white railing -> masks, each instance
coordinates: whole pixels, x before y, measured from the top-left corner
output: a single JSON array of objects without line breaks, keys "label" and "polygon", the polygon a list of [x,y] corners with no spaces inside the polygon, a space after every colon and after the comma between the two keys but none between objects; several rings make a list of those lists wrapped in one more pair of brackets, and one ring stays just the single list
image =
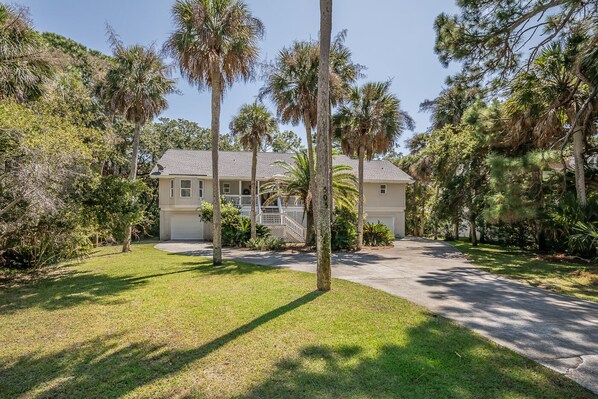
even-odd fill
[{"label": "white railing", "polygon": [[258,223],[259,223],[265,226],[283,226],[299,239],[304,240],[305,238],[305,228],[291,217],[290,217],[284,213],[260,213],[258,216]]},{"label": "white railing", "polygon": [[249,195],[233,195],[225,194],[224,197],[225,201],[233,203],[236,206],[250,206],[251,204],[251,196]]},{"label": "white railing", "polygon": [[298,223],[293,219],[285,215],[284,214],[285,223],[284,223],[286,227],[296,235],[296,236],[302,238],[300,239],[305,239],[305,230],[303,226]]}]

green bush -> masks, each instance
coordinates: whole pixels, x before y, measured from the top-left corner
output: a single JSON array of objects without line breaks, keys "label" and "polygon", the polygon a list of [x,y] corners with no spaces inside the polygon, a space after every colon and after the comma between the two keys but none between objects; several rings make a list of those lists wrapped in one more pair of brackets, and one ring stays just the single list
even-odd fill
[{"label": "green bush", "polygon": [[374,247],[387,246],[392,244],[395,238],[390,228],[385,225],[381,223],[366,223],[364,226],[364,238],[363,236],[364,245]]},{"label": "green bush", "polygon": [[331,229],[331,245],[333,251],[344,250],[350,250],[354,249],[356,243],[357,233],[356,227],[357,223],[357,213],[354,211],[338,207],[335,211],[335,219]]},{"label": "green bush", "polygon": [[[222,240],[222,245],[226,247],[244,247],[251,238],[251,222],[249,218],[240,214],[240,209],[230,202],[221,201]],[[198,210],[200,220],[211,223],[213,220],[213,206],[210,202],[203,201]],[[269,237],[270,233],[269,229],[263,225],[257,224],[257,237],[262,238]]]},{"label": "green bush", "polygon": [[285,243],[282,239],[272,236],[267,237],[259,237],[256,239],[251,239],[247,241],[246,246],[248,248],[256,250],[279,250],[285,248]]}]

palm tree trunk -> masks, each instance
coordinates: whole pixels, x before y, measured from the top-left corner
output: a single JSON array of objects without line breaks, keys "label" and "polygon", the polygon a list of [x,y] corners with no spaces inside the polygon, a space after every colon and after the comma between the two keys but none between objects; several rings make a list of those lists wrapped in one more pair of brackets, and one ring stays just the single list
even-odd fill
[{"label": "palm tree trunk", "polygon": [[[312,126],[312,122],[309,113],[305,111],[304,116],[304,120],[306,131],[306,137],[308,152],[309,187],[308,189],[311,196],[313,200],[314,197],[315,167],[313,155]],[[306,244],[311,246],[315,241],[315,235],[313,219],[313,210],[312,211],[311,219],[312,223],[310,225],[310,221],[309,212],[307,215],[307,221]]]},{"label": "palm tree trunk", "polygon": [[364,217],[364,155],[365,157],[363,145],[358,148],[358,186],[359,192],[358,207],[357,236],[356,248],[357,252],[363,248],[363,239]]},{"label": "palm tree trunk", "polygon": [[[140,137],[141,123],[136,123],[135,128],[133,142],[133,148],[131,156],[130,167],[130,173],[129,178],[131,181],[135,181],[137,176],[138,158],[139,149],[140,143]],[[125,228],[124,234],[124,238],[122,250],[123,253],[130,252],[131,250],[131,239],[133,226],[129,223]],[[136,201],[136,199],[132,197],[131,201]]]},{"label": "palm tree trunk", "polygon": [[587,204],[586,186],[585,179],[585,172],[584,168],[585,164],[585,160],[584,156],[585,150],[585,144],[584,140],[583,127],[579,126],[573,133],[573,143],[575,166],[575,183],[577,196],[580,206],[585,208]]},{"label": "palm tree trunk", "polygon": [[318,82],[318,100],[317,137],[318,151],[317,158],[318,170],[316,176],[316,192],[315,199],[316,211],[317,261],[317,287],[319,291],[329,291],[331,287],[331,233],[329,197],[332,193],[328,182],[330,165],[328,155],[328,144],[330,89],[329,73],[332,21],[332,0],[320,0],[320,56]]},{"label": "palm tree trunk", "polygon": [[212,70],[212,92],[211,98],[212,118],[211,122],[212,138],[212,165],[213,187],[213,265],[222,265],[221,222],[220,192],[219,181],[219,143],[220,115],[222,92],[220,71],[216,70]]},{"label": "palm tree trunk", "polygon": [[333,141],[332,118],[332,105],[330,101],[328,105],[329,121],[329,126],[328,145],[327,150],[329,163],[328,184],[331,191],[331,195],[329,195],[329,204],[331,220],[331,225],[334,221],[335,216],[334,209],[334,200],[332,192],[333,192],[333,158],[332,153]]},{"label": "palm tree trunk", "polygon": [[257,150],[258,152],[257,144],[254,144],[253,149],[252,159],[251,182],[251,208],[250,212],[251,226],[251,236],[252,240],[257,238],[256,218],[256,200],[257,196],[256,187],[256,180],[257,158]]}]

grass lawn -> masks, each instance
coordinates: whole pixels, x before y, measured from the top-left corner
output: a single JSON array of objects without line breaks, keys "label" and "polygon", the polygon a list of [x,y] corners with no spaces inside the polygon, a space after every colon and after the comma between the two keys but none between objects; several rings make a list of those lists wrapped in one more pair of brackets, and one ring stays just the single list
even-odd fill
[{"label": "grass lawn", "polygon": [[136,245],[132,254],[118,254],[119,248],[104,248],[83,264],[66,267],[61,274],[39,282],[0,287],[0,396],[4,398],[108,398],[131,397],[158,398],[546,398],[589,398],[596,397],[566,378],[485,339],[414,304],[373,289],[344,281],[334,280],[334,291],[326,294],[314,293],[315,275],[230,262],[215,268],[205,259],[155,251],[150,244]]},{"label": "grass lawn", "polygon": [[598,266],[594,264],[576,264],[563,262],[547,261],[542,259],[536,254],[511,247],[504,247],[487,244],[480,244],[476,247],[465,241],[449,242],[467,255],[474,264],[484,270],[524,282],[531,285],[578,298],[598,302]]}]

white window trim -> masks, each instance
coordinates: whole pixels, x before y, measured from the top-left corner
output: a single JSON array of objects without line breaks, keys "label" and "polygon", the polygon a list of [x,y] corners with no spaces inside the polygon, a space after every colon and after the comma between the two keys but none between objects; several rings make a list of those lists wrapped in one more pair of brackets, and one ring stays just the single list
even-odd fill
[{"label": "white window trim", "polygon": [[223,193],[226,194],[230,194],[230,183],[223,183]]},{"label": "white window trim", "polygon": [[[192,198],[192,181],[188,179],[182,179],[180,182],[180,197],[183,198]],[[183,188],[183,182],[189,182],[189,187],[187,188]],[[186,193],[187,192],[190,194],[187,196],[182,194],[184,189]]]},{"label": "white window trim", "polygon": [[388,192],[388,186],[385,184],[381,184],[380,187],[380,195],[386,195]]}]

